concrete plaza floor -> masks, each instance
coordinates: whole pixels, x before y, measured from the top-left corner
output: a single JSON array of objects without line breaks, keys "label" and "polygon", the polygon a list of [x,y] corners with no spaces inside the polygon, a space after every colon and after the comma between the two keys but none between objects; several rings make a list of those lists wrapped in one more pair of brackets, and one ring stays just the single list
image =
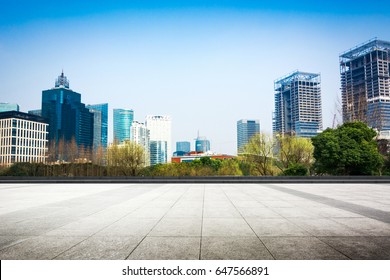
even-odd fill
[{"label": "concrete plaza floor", "polygon": [[390,185],[378,184],[178,184],[0,184],[0,259],[164,259],[385,259],[390,260]]}]

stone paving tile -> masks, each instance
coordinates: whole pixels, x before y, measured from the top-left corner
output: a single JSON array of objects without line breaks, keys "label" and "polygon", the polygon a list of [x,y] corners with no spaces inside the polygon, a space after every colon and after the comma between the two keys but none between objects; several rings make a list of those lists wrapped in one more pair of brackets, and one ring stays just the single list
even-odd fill
[{"label": "stone paving tile", "polygon": [[260,207],[238,207],[238,209],[241,214],[244,218],[282,218],[282,216],[271,209],[270,208]]},{"label": "stone paving tile", "polygon": [[390,225],[386,223],[369,218],[334,218],[333,220],[337,222],[345,225],[354,230],[359,232],[363,235],[386,236],[390,236]]},{"label": "stone paving tile", "polygon": [[4,236],[0,236],[0,250],[24,241],[35,237],[33,236],[24,236],[10,235],[6,235]]},{"label": "stone paving tile", "polygon": [[280,200],[273,200],[275,201],[269,200],[271,201],[262,201],[261,203],[266,206],[268,207],[277,208],[290,208],[294,206],[294,205],[288,202]]},{"label": "stone paving tile", "polygon": [[[152,259],[199,259],[199,253],[203,259],[221,258],[236,259],[266,259],[274,257],[278,259],[342,259],[346,256],[353,259],[389,259],[390,220],[386,218],[390,203],[390,185],[347,184],[283,185],[252,184],[248,185],[233,184],[223,185],[169,184],[159,185],[115,184],[102,187],[93,185],[40,185],[23,184],[7,186],[0,185],[0,259],[50,259],[55,257],[67,259],[111,259],[121,259],[126,257],[135,249],[129,258]],[[270,253],[263,247],[263,241]],[[139,240],[143,241],[137,246]]]},{"label": "stone paving tile", "polygon": [[73,247],[57,256],[55,259],[73,260],[98,260],[102,259],[107,260],[123,260],[127,258],[131,251],[138,245],[142,238],[143,237],[138,237],[130,236],[132,237],[104,236],[94,236],[85,240]]},{"label": "stone paving tile", "polygon": [[197,208],[201,209],[203,206],[203,200],[189,200],[181,199],[170,209],[179,208]]},{"label": "stone paving tile", "polygon": [[156,219],[136,218],[128,216],[104,228],[96,233],[97,236],[146,236],[157,223],[160,219]]},{"label": "stone paving tile", "polygon": [[187,218],[163,218],[153,229],[149,234],[149,236],[179,236],[183,237],[188,236],[201,236],[201,229],[202,221],[201,219]]},{"label": "stone paving tile", "polygon": [[314,212],[307,209],[300,208],[296,207],[292,207],[294,208],[272,208],[272,210],[281,216],[287,218],[308,218],[321,217],[320,215]]},{"label": "stone paving tile", "polygon": [[309,232],[311,234],[315,236],[358,236],[362,235],[361,233],[337,222],[327,218],[316,218],[312,219],[294,218],[289,218],[290,221]]},{"label": "stone paving tile", "polygon": [[258,236],[309,236],[310,234],[306,231],[286,219],[258,219],[248,218],[247,221],[250,226]]},{"label": "stone paving tile", "polygon": [[130,216],[136,218],[155,218],[159,219],[163,217],[169,210],[171,208],[165,208],[167,207],[161,208],[149,208],[143,207],[132,212],[127,216]]},{"label": "stone paving tile", "polygon": [[358,236],[360,237],[320,237],[319,239],[340,251],[344,254],[350,258],[356,260],[361,259],[382,260],[390,260],[390,237]]},{"label": "stone paving tile", "polygon": [[235,207],[242,208],[252,207],[253,208],[257,208],[262,207],[260,208],[266,207],[266,206],[262,204],[255,200],[239,200],[237,201],[233,199],[231,200]]},{"label": "stone paving tile", "polygon": [[173,218],[201,218],[202,216],[203,209],[200,207],[173,207],[168,211],[164,217]]},{"label": "stone paving tile", "polygon": [[312,208],[307,210],[310,211],[310,212],[318,214],[320,216],[328,218],[349,218],[362,217],[364,216],[348,211],[331,207],[318,207],[316,208]]},{"label": "stone paving tile", "polygon": [[203,213],[203,217],[206,218],[241,218],[241,214],[232,206],[227,208],[209,207],[205,207]]},{"label": "stone paving tile", "polygon": [[349,259],[347,257],[323,242],[316,238],[312,237],[262,237],[261,239],[274,258],[278,260],[318,260],[325,260],[327,259],[332,260],[336,260]]},{"label": "stone paving tile", "polygon": [[85,236],[92,235],[97,232],[111,224],[116,220],[109,219],[102,219],[99,217],[94,217],[93,215],[87,217],[65,225],[57,228],[53,230],[46,232],[45,235],[50,236]]},{"label": "stone paving tile", "polygon": [[128,259],[143,260],[173,260],[177,259],[184,260],[194,260],[199,259],[200,245],[200,237],[146,237],[141,243],[131,254]]},{"label": "stone paving tile", "polygon": [[0,259],[5,260],[46,260],[55,258],[56,256],[84,240],[86,237],[61,237],[57,236],[53,237],[47,236],[39,236],[41,237],[32,238],[12,246],[6,248],[0,251]]},{"label": "stone paving tile", "polygon": [[228,200],[227,199],[225,200],[216,200],[218,201],[210,200],[205,200],[204,202],[204,206],[205,208],[209,207],[218,208],[228,208],[232,207],[232,203]]},{"label": "stone paving tile", "polygon": [[175,204],[176,200],[162,201],[158,200],[154,200],[154,201],[149,202],[144,205],[145,208],[164,208],[169,209]]},{"label": "stone paving tile", "polygon": [[203,221],[202,236],[255,236],[254,232],[251,229],[245,221],[241,218],[204,218]]},{"label": "stone paving tile", "polygon": [[202,237],[201,254],[201,259],[218,260],[226,259],[229,260],[254,260],[273,259],[272,255],[269,252],[262,242],[256,237]]}]

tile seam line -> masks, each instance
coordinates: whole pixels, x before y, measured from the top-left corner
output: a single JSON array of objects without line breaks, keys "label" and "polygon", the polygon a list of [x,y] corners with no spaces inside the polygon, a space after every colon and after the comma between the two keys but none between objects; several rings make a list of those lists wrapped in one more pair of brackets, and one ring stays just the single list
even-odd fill
[{"label": "tile seam line", "polygon": [[[43,207],[52,207],[49,205],[63,203],[67,201],[71,201],[76,199],[85,198],[85,197],[95,195],[104,192],[108,192],[111,190],[105,190],[103,191],[102,191],[90,194],[81,195],[81,196],[68,199],[55,202],[52,202],[37,206],[35,206],[27,208],[27,209],[31,209]],[[6,215],[14,213],[20,211],[24,211],[22,210],[15,210],[17,211],[8,212],[1,215]],[[128,186],[120,186],[122,187],[118,187],[115,189],[120,189],[126,187],[130,187]],[[29,220],[31,219],[28,218],[19,221],[17,222],[21,222]],[[141,194],[137,194],[137,196],[140,195],[145,194],[143,193],[139,193]],[[101,209],[103,210],[99,210],[96,212],[102,211],[105,209]],[[64,209],[60,209],[57,211],[61,211]],[[144,192],[146,193],[150,191],[151,190]],[[59,207],[57,206],[51,206],[54,207]],[[42,186],[40,183],[39,186]],[[164,186],[163,184],[162,186]]]},{"label": "tile seam line", "polygon": [[203,193],[202,210],[201,225],[200,240],[199,257],[198,259],[201,260],[202,258],[201,254],[202,252],[202,248],[203,232],[204,215],[204,210],[205,194],[205,184],[203,184]]},{"label": "tile seam line", "polygon": [[[285,193],[293,195],[323,204],[329,206],[357,214],[380,221],[385,223],[390,224],[390,212],[380,210],[356,204],[327,197],[296,190],[283,187],[276,185],[266,184],[265,187]],[[379,215],[370,213],[368,212],[374,212],[379,213]]]},{"label": "tile seam line", "polygon": [[[43,236],[47,233],[52,232],[50,231],[56,230],[70,224],[76,222],[81,219],[76,219],[67,223],[54,228],[43,232],[39,235],[36,237]],[[88,235],[88,236],[84,241],[91,237],[102,230],[116,222],[123,218],[127,216],[134,211],[138,209],[139,208],[137,208],[132,211],[128,213],[124,216],[120,218],[116,221],[108,225],[102,229],[95,233],[91,235]],[[100,210],[98,210],[82,218],[86,218],[96,214],[100,212],[105,211],[108,207],[105,208]],[[72,249],[70,248],[61,253],[61,254],[67,252],[65,251]],[[27,221],[32,219],[26,219],[22,221]],[[0,250],[0,251],[4,249],[4,248]],[[75,246],[78,245],[77,243]],[[13,246],[17,244],[12,245]],[[140,194],[141,195],[144,193]],[[10,247],[12,246],[7,246]],[[57,257],[60,255],[56,256]],[[120,188],[122,188],[121,186]],[[19,223],[18,221],[17,223]],[[30,237],[29,239],[31,239]],[[22,240],[21,242],[23,242]],[[73,245],[72,247],[74,247]]]},{"label": "tile seam line", "polygon": [[[273,255],[269,249],[264,243],[253,229],[245,218],[237,208],[227,195],[225,191],[222,188],[220,184],[221,189],[226,197],[236,210],[239,213],[241,217],[249,227],[250,228],[257,238],[265,248],[267,251],[271,256],[275,261],[276,259],[277,258]],[[238,188],[234,185],[232,186],[236,189]],[[244,193],[247,195],[245,192]]]},{"label": "tile seam line", "polygon": [[[131,211],[120,218],[112,223],[106,226],[100,230],[96,232],[91,235],[89,235],[83,240],[67,249],[62,252],[53,258],[53,260],[75,247],[81,243],[94,236],[98,233],[102,231],[108,227],[126,217],[132,213],[133,212],[137,210],[143,206],[139,206],[139,207]],[[162,195],[169,191],[170,190],[167,190],[159,196],[153,199],[149,201],[153,201]],[[160,186],[163,187],[167,185],[165,185]],[[102,209],[104,210],[100,210],[103,211],[106,209]],[[95,213],[101,212],[99,210],[98,212]],[[143,240],[142,238],[141,242]]]},{"label": "tile seam line", "polygon": [[[153,230],[161,221],[174,206],[184,195],[184,194],[188,192],[189,188],[187,188],[187,190],[183,192],[180,196],[165,213],[156,223],[150,230],[138,243],[130,252],[125,258],[125,260],[128,260],[131,255],[140,245]],[[168,192],[172,189],[174,185],[171,185],[171,186],[164,194]],[[168,185],[170,184],[165,184]]]}]

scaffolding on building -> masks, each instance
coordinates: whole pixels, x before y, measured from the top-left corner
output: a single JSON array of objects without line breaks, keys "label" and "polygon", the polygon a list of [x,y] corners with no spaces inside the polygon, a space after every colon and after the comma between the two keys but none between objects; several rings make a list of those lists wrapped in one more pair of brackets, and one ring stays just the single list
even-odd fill
[{"label": "scaffolding on building", "polygon": [[314,137],[322,128],[321,87],[320,89],[321,79],[320,74],[316,73],[302,72],[297,70],[279,79],[275,80],[274,84],[275,96],[275,107],[273,128],[275,134],[293,134],[299,137]]}]

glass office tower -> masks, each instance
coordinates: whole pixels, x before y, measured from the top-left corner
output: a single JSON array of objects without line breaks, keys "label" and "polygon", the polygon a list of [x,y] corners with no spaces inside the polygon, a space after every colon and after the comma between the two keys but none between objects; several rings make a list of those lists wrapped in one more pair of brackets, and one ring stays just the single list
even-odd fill
[{"label": "glass office tower", "polygon": [[108,136],[108,103],[105,103],[101,104],[87,105],[86,107],[94,112],[96,112],[94,116],[94,148],[96,148],[100,146],[105,150],[107,148]]},{"label": "glass office tower", "polygon": [[171,117],[167,116],[150,116],[150,115],[146,117],[145,125],[150,132],[150,161],[152,165],[159,163],[166,163],[171,161],[172,154],[171,149]]},{"label": "glass office tower", "polygon": [[15,111],[19,111],[19,105],[15,103],[0,103],[0,112]]},{"label": "glass office tower", "polygon": [[191,147],[189,146],[191,146],[190,142],[186,141],[178,141],[180,142],[176,142],[176,152],[190,153],[189,152],[191,151]]},{"label": "glass office tower", "polygon": [[119,144],[122,143],[127,140],[131,140],[131,127],[133,122],[134,114],[133,110],[129,109],[114,109],[113,112],[113,120],[114,138],[114,142]]},{"label": "glass office tower", "polygon": [[252,120],[242,119],[238,121],[237,122],[237,149],[238,153],[241,153],[243,148],[255,134],[259,134],[260,132],[260,124],[259,120]]},{"label": "glass office tower", "polygon": [[81,101],[81,94],[74,91],[69,88],[69,82],[63,71],[55,82],[55,87],[51,89],[42,91],[42,116],[48,121],[48,132],[49,146],[56,146],[55,152],[56,158],[59,154],[58,147],[59,142],[69,143],[74,139],[79,149],[91,150],[93,143],[93,113],[90,112]]}]

